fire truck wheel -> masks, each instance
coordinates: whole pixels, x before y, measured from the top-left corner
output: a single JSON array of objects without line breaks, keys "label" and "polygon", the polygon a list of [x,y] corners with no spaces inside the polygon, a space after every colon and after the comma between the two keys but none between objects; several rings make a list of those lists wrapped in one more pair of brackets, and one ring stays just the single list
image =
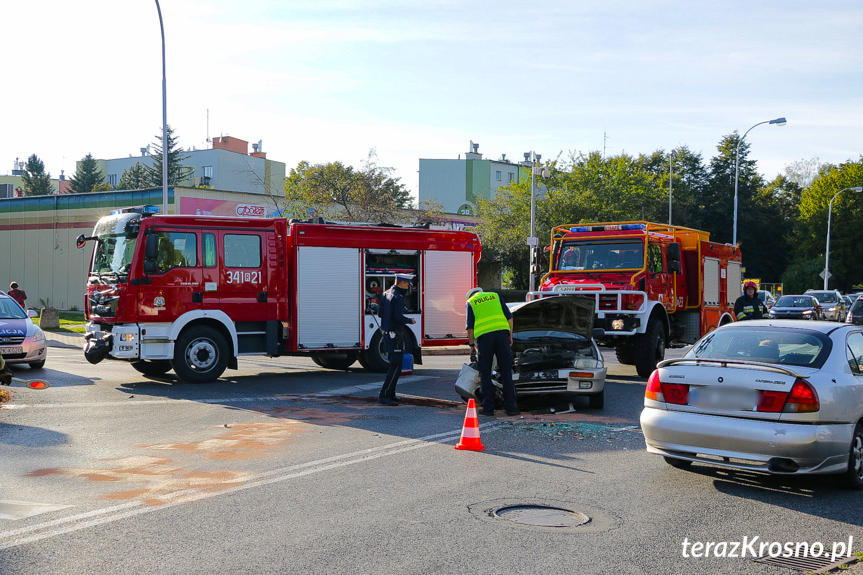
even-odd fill
[{"label": "fire truck wheel", "polygon": [[616,358],[619,363],[625,365],[633,365],[635,362],[635,350],[632,342],[626,342],[615,348]]},{"label": "fire truck wheel", "polygon": [[163,375],[172,369],[171,362],[166,360],[159,360],[151,361],[141,360],[131,362],[132,367],[137,371],[147,376],[159,376]]},{"label": "fire truck wheel", "polygon": [[227,368],[228,358],[228,345],[224,337],[216,329],[206,326],[194,326],[183,331],[175,344],[174,359],[172,363],[173,368],[178,377],[183,381],[191,383],[203,383],[213,381],[219,378]]},{"label": "fire truck wheel", "polygon": [[358,355],[356,352],[346,352],[340,353],[335,352],[331,353],[313,354],[311,359],[319,366],[327,369],[340,370],[346,370],[357,361]]},{"label": "fire truck wheel", "polygon": [[369,348],[361,352],[359,358],[361,365],[366,369],[372,372],[379,373],[384,373],[388,371],[389,365],[387,359],[387,354],[384,348],[382,334],[379,329],[372,337]]},{"label": "fire truck wheel", "polygon": [[663,327],[660,321],[655,318],[651,318],[645,333],[637,336],[635,344],[635,366],[639,377],[648,378],[656,367],[656,364],[664,359],[665,351],[665,336]]}]

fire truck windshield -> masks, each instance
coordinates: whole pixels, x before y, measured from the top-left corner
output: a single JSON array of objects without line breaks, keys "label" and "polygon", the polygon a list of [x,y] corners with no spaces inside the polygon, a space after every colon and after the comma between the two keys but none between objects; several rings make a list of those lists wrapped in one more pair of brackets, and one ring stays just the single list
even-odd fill
[{"label": "fire truck windshield", "polygon": [[643,243],[638,240],[563,240],[559,249],[555,269],[559,271],[608,270],[625,270],[640,269],[644,267],[644,252]]},{"label": "fire truck windshield", "polygon": [[97,223],[93,235],[98,239],[91,270],[91,276],[101,277],[105,275],[115,276],[128,275],[131,264],[137,236],[137,229],[140,218],[140,214],[120,214],[122,215],[105,217]]}]

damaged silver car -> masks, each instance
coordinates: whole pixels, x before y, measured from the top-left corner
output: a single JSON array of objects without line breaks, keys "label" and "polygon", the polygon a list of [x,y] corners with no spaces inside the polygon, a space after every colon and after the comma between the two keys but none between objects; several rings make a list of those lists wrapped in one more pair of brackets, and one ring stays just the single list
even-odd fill
[{"label": "damaged silver car", "polygon": [[[513,378],[519,400],[536,396],[559,396],[571,401],[580,396],[587,396],[591,408],[599,409],[604,406],[604,386],[607,372],[602,355],[594,339],[603,336],[604,330],[593,330],[594,300],[586,297],[567,295],[551,297],[509,305],[513,315],[513,349],[514,357]],[[471,398],[481,402],[480,384],[477,378],[460,377],[456,383],[456,392],[466,401]],[[502,393],[498,373],[493,369],[493,382],[497,389],[498,400],[502,403]]]}]

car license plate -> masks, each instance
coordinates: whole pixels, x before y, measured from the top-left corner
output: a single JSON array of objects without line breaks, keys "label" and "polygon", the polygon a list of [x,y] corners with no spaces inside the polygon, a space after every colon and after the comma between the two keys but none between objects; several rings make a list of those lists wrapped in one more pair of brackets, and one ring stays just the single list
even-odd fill
[{"label": "car license plate", "polygon": [[0,354],[4,355],[23,354],[23,347],[0,347]]},{"label": "car license plate", "polygon": [[559,379],[559,371],[545,371],[543,372],[535,372],[527,374],[525,376],[523,379],[527,381],[541,381],[554,380]]},{"label": "car license plate", "polygon": [[740,411],[751,411],[755,409],[758,403],[758,392],[752,389],[728,387],[691,387],[688,396],[688,405],[705,408]]}]

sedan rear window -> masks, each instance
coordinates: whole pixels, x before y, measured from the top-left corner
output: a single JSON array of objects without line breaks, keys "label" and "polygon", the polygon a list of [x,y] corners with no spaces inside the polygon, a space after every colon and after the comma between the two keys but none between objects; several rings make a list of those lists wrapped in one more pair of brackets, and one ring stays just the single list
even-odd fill
[{"label": "sedan rear window", "polygon": [[775,305],[778,307],[796,307],[805,308],[814,307],[815,303],[812,297],[808,296],[781,296]]},{"label": "sedan rear window", "polygon": [[687,353],[685,357],[695,357],[705,359],[718,359],[755,361],[807,367],[820,368],[829,353],[831,345],[830,339],[820,333],[806,330],[766,328],[734,328],[715,331],[701,340],[698,345]]}]

